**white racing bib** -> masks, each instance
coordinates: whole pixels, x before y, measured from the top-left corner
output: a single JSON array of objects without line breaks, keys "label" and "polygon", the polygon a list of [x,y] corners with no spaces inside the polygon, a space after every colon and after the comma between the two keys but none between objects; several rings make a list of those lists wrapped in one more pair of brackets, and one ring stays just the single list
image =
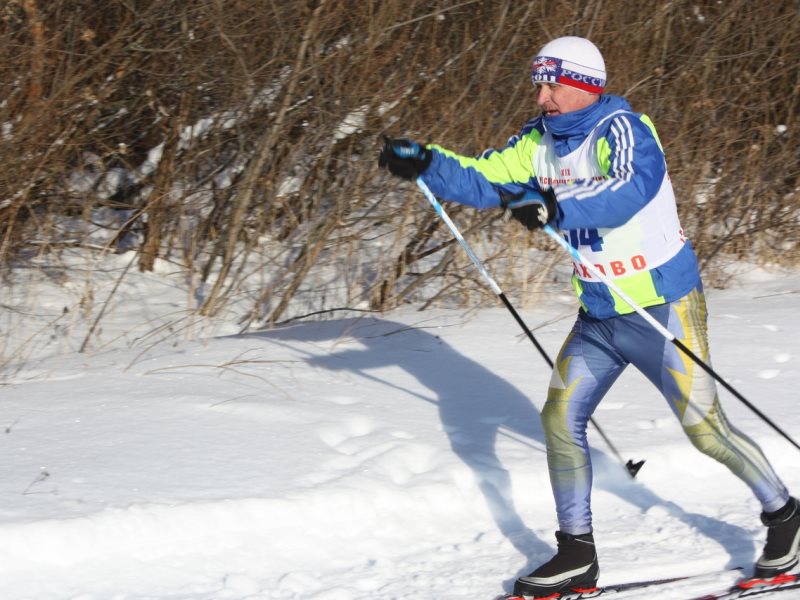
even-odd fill
[{"label": "white racing bib", "polygon": [[[674,193],[666,172],[657,194],[638,212],[623,225],[612,228],[587,229],[562,231],[565,239],[602,273],[612,279],[641,273],[662,265],[679,252],[685,242],[676,207]],[[556,156],[552,136],[548,131],[544,134],[533,157],[533,169],[542,188],[554,187],[559,195],[566,192],[580,202],[592,202],[599,191],[616,189],[627,182],[623,179],[608,178],[602,171],[597,149],[600,124],[620,114],[632,115],[624,111],[616,111],[601,121],[578,148],[564,158]],[[575,262],[576,277],[586,281],[596,280],[584,265]],[[568,188],[578,180],[593,180],[587,190],[576,194]],[[629,152],[628,159],[632,157],[633,147],[622,149],[622,153]]]}]

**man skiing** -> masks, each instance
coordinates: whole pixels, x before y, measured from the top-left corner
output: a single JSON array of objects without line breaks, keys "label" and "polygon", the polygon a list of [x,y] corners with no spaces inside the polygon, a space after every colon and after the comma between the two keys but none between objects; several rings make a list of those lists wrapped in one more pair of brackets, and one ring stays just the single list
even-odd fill
[{"label": "man skiing", "polygon": [[[545,44],[531,64],[536,103],[541,112],[500,150],[488,150],[476,158],[460,155],[435,144],[425,146],[406,139],[387,139],[379,159],[380,166],[405,179],[420,177],[438,197],[479,208],[503,207],[530,230],[550,224],[612,281],[705,362],[709,362],[705,299],[695,254],[680,225],[663,151],[651,119],[632,110],[626,99],[604,93],[606,74],[603,56],[591,41],[577,37],[562,37]],[[545,596],[572,588],[595,586],[599,572],[590,511],[592,470],[586,435],[587,423],[601,399],[628,364],[632,364],[660,390],[695,447],[726,466],[750,488],[762,505],[761,521],[767,526],[767,542],[754,570],[757,577],[773,577],[796,566],[800,536],[800,504],[788,492],[757,445],[729,424],[719,403],[713,378],[666,340],[616,294],[576,262],[572,280],[580,303],[579,315],[558,356],[541,416],[558,523],[556,556],[528,575],[516,579],[515,595]]]}]

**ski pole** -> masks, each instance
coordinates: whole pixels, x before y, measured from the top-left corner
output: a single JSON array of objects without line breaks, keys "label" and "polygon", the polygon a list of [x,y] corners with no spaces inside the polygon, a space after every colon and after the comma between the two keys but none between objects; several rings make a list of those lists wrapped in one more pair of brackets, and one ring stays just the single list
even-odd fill
[{"label": "ski pole", "polygon": [[575,248],[571,245],[550,226],[546,224],[542,230],[569,252],[573,257],[587,268],[591,273],[612,290],[649,324],[666,339],[674,345],[727,390],[800,451],[800,445],[733,387],[728,383],[710,366],[679,340],[672,333],[641,307],[637,304],[612,281],[603,274]]},{"label": "ski pole", "polygon": [[[436,212],[445,223],[492,290],[498,297],[509,311],[551,369],[555,368],[554,363],[515,309],[496,282],[475,254],[458,229],[444,210],[441,204],[435,197],[423,180],[418,177],[416,183]],[[629,475],[634,478],[643,465],[644,460],[635,462],[631,460],[625,461],[605,433],[592,417],[590,421],[614,455],[625,467]]]}]

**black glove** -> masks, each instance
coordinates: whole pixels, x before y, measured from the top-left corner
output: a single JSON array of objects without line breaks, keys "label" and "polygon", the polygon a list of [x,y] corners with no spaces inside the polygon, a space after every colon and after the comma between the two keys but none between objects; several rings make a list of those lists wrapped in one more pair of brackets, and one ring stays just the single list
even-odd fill
[{"label": "black glove", "polygon": [[500,190],[500,195],[502,208],[510,211],[511,217],[519,221],[529,230],[540,228],[552,222],[556,217],[558,212],[556,195],[551,189],[540,191],[525,191],[517,194],[513,194]]},{"label": "black glove", "polygon": [[386,137],[384,146],[380,153],[378,163],[380,168],[387,168],[392,174],[408,180],[414,180],[429,167],[432,157],[431,151],[414,141],[403,138],[393,139]]}]

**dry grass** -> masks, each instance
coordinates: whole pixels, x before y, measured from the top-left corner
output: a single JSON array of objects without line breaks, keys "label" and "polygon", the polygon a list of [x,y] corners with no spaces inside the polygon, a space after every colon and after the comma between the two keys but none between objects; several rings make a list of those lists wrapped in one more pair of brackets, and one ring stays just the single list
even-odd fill
[{"label": "dry grass", "polygon": [[[197,280],[209,283],[200,311],[214,314],[233,293],[256,286],[246,258],[259,257],[264,281],[250,318],[276,320],[285,317],[290,300],[322,266],[338,270],[348,303],[366,299],[372,307],[385,308],[419,297],[423,284],[428,301],[445,296],[470,304],[490,297],[476,276],[462,272],[465,260],[433,214],[422,207],[415,189],[400,186],[375,169],[382,134],[408,135],[468,153],[503,144],[534,112],[527,71],[531,55],[551,37],[570,34],[590,36],[606,55],[610,92],[626,95],[636,109],[653,117],[665,148],[684,224],[706,266],[719,257],[796,265],[800,256],[798,193],[800,170],[800,13],[796,0],[709,1],[649,0],[514,2],[507,0],[386,0],[357,3],[341,0],[112,0],[8,0],[0,10],[0,262],[4,267],[67,243],[86,243],[74,229],[64,231],[65,215],[88,225],[99,206],[120,214],[108,250],[134,239],[140,269],[151,269],[157,256],[179,261]],[[548,246],[489,215],[452,207],[450,212],[471,239],[481,243],[492,271],[518,293],[534,290],[547,272],[536,267],[520,280],[518,264],[531,244]],[[68,185],[78,171],[84,173],[93,186]],[[348,122],[357,125],[349,135],[337,135]],[[159,146],[160,160],[148,163],[149,153]]]}]

